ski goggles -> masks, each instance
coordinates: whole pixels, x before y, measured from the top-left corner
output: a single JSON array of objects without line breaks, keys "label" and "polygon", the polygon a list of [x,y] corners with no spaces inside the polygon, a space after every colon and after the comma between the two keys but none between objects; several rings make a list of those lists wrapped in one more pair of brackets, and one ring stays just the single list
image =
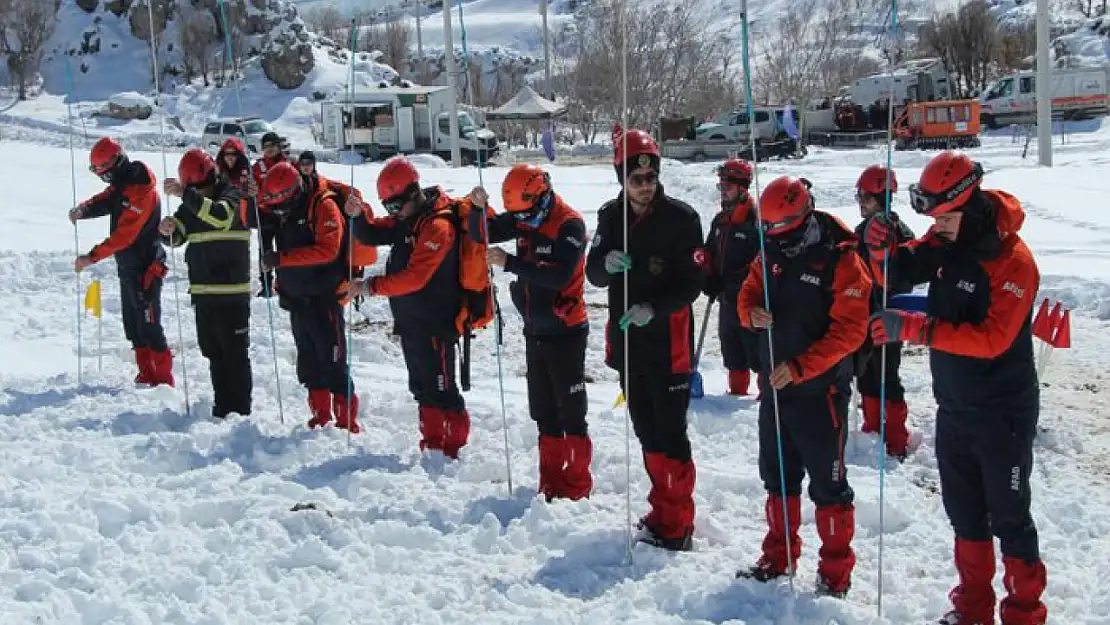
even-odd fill
[{"label": "ski goggles", "polygon": [[952,187],[945,191],[938,193],[932,193],[922,190],[919,184],[911,184],[908,188],[911,206],[916,213],[928,216],[935,216],[952,209],[953,204],[961,195],[980,184],[984,174],[981,164],[975,163],[974,169],[966,176],[960,180]]},{"label": "ski goggles", "polygon": [[401,211],[407,203],[413,199],[416,189],[410,189],[402,193],[387,200],[382,201],[383,206],[387,213],[391,215],[395,215]]},{"label": "ski goggles", "polygon": [[550,212],[553,201],[553,194],[550,190],[542,194],[534,203],[530,209],[522,211],[517,211],[512,213],[513,217],[518,223],[533,228],[537,228],[546,219]]}]

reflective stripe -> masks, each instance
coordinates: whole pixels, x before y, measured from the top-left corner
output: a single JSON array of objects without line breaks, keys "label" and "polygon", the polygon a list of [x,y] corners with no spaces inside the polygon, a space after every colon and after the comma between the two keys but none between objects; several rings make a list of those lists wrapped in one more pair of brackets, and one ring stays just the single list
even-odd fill
[{"label": "reflective stripe", "polygon": [[[201,206],[197,214],[198,219],[220,231],[229,231],[234,222],[234,211],[226,201],[214,202],[208,198],[204,198],[201,203]],[[223,210],[224,218],[216,217],[212,212],[213,206],[218,206]]]},{"label": "reflective stripe", "polygon": [[174,215],[169,218],[175,223],[175,230],[170,236],[170,240],[171,246],[176,247],[182,245],[187,239],[187,229],[184,223]]},{"label": "reflective stripe", "polygon": [[193,295],[226,295],[249,294],[251,290],[251,283],[242,283],[240,284],[191,284],[189,288],[189,293]]},{"label": "reflective stripe", "polygon": [[198,243],[218,241],[250,241],[251,235],[249,231],[244,230],[238,231],[214,231],[195,233],[188,236],[189,243]]}]

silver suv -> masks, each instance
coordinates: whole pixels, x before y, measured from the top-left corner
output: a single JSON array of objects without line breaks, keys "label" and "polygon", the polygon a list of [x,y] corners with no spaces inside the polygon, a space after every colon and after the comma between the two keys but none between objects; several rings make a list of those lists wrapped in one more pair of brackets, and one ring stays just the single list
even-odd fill
[{"label": "silver suv", "polygon": [[275,131],[271,124],[258,117],[242,117],[238,118],[221,118],[212,120],[206,125],[202,136],[201,143],[209,152],[214,153],[219,150],[223,143],[229,138],[236,137],[243,141],[248,151],[248,156],[261,154],[261,147],[262,137],[267,133]]}]

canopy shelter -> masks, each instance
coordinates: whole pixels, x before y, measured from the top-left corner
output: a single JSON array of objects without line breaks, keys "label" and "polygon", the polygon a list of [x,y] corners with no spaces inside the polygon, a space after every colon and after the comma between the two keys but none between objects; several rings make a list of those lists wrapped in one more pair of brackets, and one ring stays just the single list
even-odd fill
[{"label": "canopy shelter", "polygon": [[561,104],[545,99],[528,86],[524,86],[513,99],[485,115],[487,120],[541,120],[555,118],[566,114],[566,106]]}]

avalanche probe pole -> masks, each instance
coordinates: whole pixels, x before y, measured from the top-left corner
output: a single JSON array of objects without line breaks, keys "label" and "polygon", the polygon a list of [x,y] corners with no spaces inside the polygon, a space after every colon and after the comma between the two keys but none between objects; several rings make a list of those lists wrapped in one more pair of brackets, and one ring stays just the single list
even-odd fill
[{"label": "avalanche probe pole", "polygon": [[[784,535],[787,557],[787,568],[791,592],[795,592],[794,579],[796,573],[792,556],[790,523],[787,499],[779,399],[778,391],[768,378],[767,383],[771,386],[772,398],[775,421],[777,450],[782,503],[783,523],[786,528]],[[741,10],[742,24],[742,44],[746,104],[748,119],[754,119],[749,48],[749,25],[747,0],[742,0]],[[759,237],[764,306],[767,312],[773,316],[770,300],[764,222],[761,210],[757,201],[757,228]],[[758,155],[756,149],[755,132],[750,132],[749,137],[753,163],[753,184],[755,188],[755,197],[759,197],[758,166]],[[766,329],[768,340],[769,363],[774,363],[773,321]]]},{"label": "avalanche probe pole", "polygon": [[[498,378],[503,429],[508,491],[511,499],[513,492],[511,458],[503,377],[502,349],[503,339],[503,321],[492,267],[488,267],[495,317],[495,330],[496,356],[498,367]],[[458,5],[463,53],[463,67],[467,77],[467,83],[469,86],[469,59],[466,30],[463,18],[463,2],[459,0]],[[489,243],[488,232],[488,218],[486,214],[487,207],[482,207],[482,216],[477,221],[481,226],[483,240],[488,248]],[[479,185],[484,189],[482,156],[483,152],[481,144],[476,152],[476,162],[479,181]],[[470,332],[469,327],[464,334],[464,342],[469,342]],[[469,362],[467,368],[467,376],[469,379]],[[465,352],[469,354],[468,347]]]},{"label": "avalanche probe pole", "polygon": [[[67,95],[67,124],[69,128],[69,150],[71,165],[71,174],[72,208],[77,207],[77,200],[74,143],[72,119],[72,80],[70,64],[67,56],[66,63]],[[77,306],[77,383],[80,388],[82,381],[82,326],[85,313],[83,299],[81,291],[81,272],[75,272],[75,291]],[[81,254],[77,221],[73,221],[73,228],[75,251],[75,257]]]},{"label": "avalanche probe pole", "polygon": [[[176,249],[171,245],[169,250],[170,264],[170,270],[174,275],[173,289],[175,313],[177,319],[178,337],[178,353],[182,369],[183,387],[186,409],[185,416],[191,416],[191,405],[189,395],[188,376],[178,291],[178,284],[176,272]],[[147,0],[148,15],[151,38],[152,65],[156,104],[160,95],[156,37],[153,17],[152,0]],[[164,125],[165,111],[163,106],[159,106],[159,145],[161,157],[163,180],[167,177],[168,171],[165,152]],[[168,210],[169,204],[168,197],[166,202]]]}]

